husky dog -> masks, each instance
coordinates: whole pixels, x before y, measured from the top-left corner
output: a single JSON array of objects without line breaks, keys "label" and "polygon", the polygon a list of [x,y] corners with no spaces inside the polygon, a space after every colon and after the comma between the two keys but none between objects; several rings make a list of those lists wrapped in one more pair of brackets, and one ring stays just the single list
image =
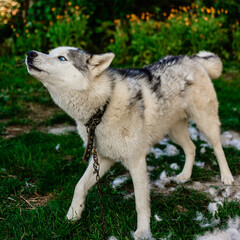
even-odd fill
[{"label": "husky dog", "polygon": [[[219,57],[212,53],[203,51],[194,56],[168,56],[151,65],[138,69],[116,69],[109,67],[114,57],[114,53],[108,53],[97,55],[93,55],[74,47],[59,47],[46,54],[35,51],[27,52],[26,64],[29,73],[42,82],[49,92],[54,102],[76,121],[78,131],[85,143],[88,137],[85,125],[96,112],[108,103],[101,122],[96,129],[96,147],[99,158],[101,177],[118,159],[129,170],[133,181],[137,214],[137,229],[134,234],[134,239],[151,239],[150,222],[149,191],[149,185],[146,162],[146,156],[151,146],[155,144],[168,133],[173,141],[182,147],[186,156],[186,160],[183,170],[175,179],[180,180],[188,180],[191,176],[195,155],[195,147],[189,136],[188,129],[188,119],[192,118],[211,144],[219,164],[223,183],[229,185],[233,184],[233,178],[227,163],[220,141],[220,122],[218,116],[218,102],[211,79],[217,78],[221,75],[222,63]],[[96,178],[93,173],[93,161],[91,161],[86,171],[76,186],[73,199],[67,215],[67,219],[74,220],[80,219],[83,210],[86,196],[88,191],[96,182]]]}]

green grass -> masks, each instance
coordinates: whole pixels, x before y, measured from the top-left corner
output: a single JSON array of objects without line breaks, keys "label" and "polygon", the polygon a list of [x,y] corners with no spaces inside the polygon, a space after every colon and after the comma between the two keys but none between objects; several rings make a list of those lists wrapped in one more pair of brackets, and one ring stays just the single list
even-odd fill
[{"label": "green grass", "polygon": [[9,58],[1,57],[0,62],[0,86],[1,90],[0,95],[0,118],[9,120],[13,118],[21,122],[23,118],[27,118],[31,112],[29,109],[29,103],[32,102],[43,105],[50,106],[54,106],[54,105],[48,93],[41,83],[32,78],[27,72],[24,62],[24,57],[21,58],[17,57],[13,58]]},{"label": "green grass", "polygon": [[215,80],[213,81],[217,94],[220,103],[219,108],[219,114],[222,125],[222,128],[227,130],[228,129],[235,130],[239,132],[240,132],[240,123],[239,125],[240,119],[240,80],[239,82],[240,76],[240,68],[239,64],[235,63],[225,63],[224,66],[224,71],[225,69],[223,76],[219,78],[221,79]]},{"label": "green grass", "polygon": [[[0,58],[0,132],[2,136],[0,140],[0,194],[1,198],[0,207],[0,225],[1,239],[7,240],[14,239],[100,239],[102,233],[101,218],[101,212],[98,201],[97,188],[93,187],[89,192],[81,219],[72,224],[66,221],[65,217],[73,195],[74,187],[86,169],[87,163],[80,161],[84,151],[80,137],[76,134],[58,136],[42,133],[40,128],[60,124],[73,124],[72,120],[54,105],[49,95],[39,82],[28,75],[23,63],[24,58]],[[212,227],[202,228],[195,219],[197,211],[204,215],[206,221],[210,221],[213,217],[208,210],[208,205],[212,200],[209,194],[187,188],[184,184],[179,186],[175,183],[169,183],[176,189],[168,195],[151,190],[151,230],[156,239],[167,237],[171,233],[171,239],[192,239],[197,235],[213,229]],[[111,186],[112,181],[119,175],[126,174],[126,169],[118,162],[103,179],[101,188],[107,227],[107,236],[115,236],[119,239],[131,239],[131,231],[136,230],[136,215],[134,198],[124,199],[125,194],[133,192],[132,182],[130,179],[115,190]],[[237,63],[226,63],[224,75],[214,82],[220,104],[219,112],[223,130],[235,130],[240,131],[240,83],[240,69]],[[151,181],[158,179],[160,174],[164,169],[170,177],[179,173],[184,165],[184,154],[180,148],[180,155],[172,157],[163,157],[156,159],[150,153],[148,164],[156,167],[150,174]],[[192,181],[204,182],[219,174],[219,167],[213,164],[216,160],[212,150],[207,148],[205,155],[200,153],[199,148],[201,141],[195,142],[197,149],[196,159],[205,163],[205,168],[193,167]],[[216,227],[224,228],[229,217],[240,215],[240,202],[226,200],[217,214],[220,220]],[[224,148],[233,175],[240,175],[240,152],[232,148]],[[7,130],[11,126],[30,127],[30,133],[23,133],[7,140]],[[51,110],[49,115],[40,116],[36,120],[34,110],[28,107],[37,106],[43,112]],[[176,171],[168,167],[172,163],[176,163],[182,168]],[[162,218],[162,222],[157,222],[154,217],[155,213]],[[58,143],[60,147],[56,150]]]},{"label": "green grass", "polygon": [[[3,239],[21,239],[24,235],[25,239],[100,239],[101,231],[101,214],[96,187],[90,190],[86,202],[86,206],[81,219],[73,224],[66,221],[65,216],[71,201],[74,187],[86,168],[86,164],[80,160],[83,152],[82,142],[77,134],[58,136],[36,132],[32,132],[12,139],[1,141],[1,183],[0,194],[2,199],[0,212],[2,221],[1,228]],[[153,191],[151,195],[152,231],[156,238],[165,237],[171,232],[173,239],[192,239],[194,235],[202,233],[213,228],[201,228],[195,220],[196,211],[202,212],[209,221],[213,217],[208,212],[207,207],[211,199],[207,194],[187,189],[182,185],[169,195],[160,194]],[[113,235],[120,239],[130,239],[130,231],[136,229],[136,216],[134,199],[125,200],[124,195],[132,190],[132,184],[130,180],[116,190],[111,188],[111,183],[117,175],[127,172],[120,164],[116,164],[104,178],[102,185],[102,194],[107,225],[107,236]],[[222,222],[218,225],[223,227],[229,216],[240,215],[240,203],[234,202],[226,202],[218,214]],[[182,165],[182,154],[179,156],[155,160],[150,156],[149,164],[159,166],[155,173],[158,177],[163,169],[171,174],[169,167],[170,162],[176,162]],[[52,197],[48,203],[33,209],[24,199],[30,199],[37,194],[45,196],[51,193]],[[198,168],[194,167],[193,180],[207,180],[206,171]],[[200,160],[205,161],[213,159],[213,153],[209,150],[205,157]],[[217,167],[209,172],[212,177],[219,174]],[[156,213],[164,220],[157,223],[154,217]],[[56,144],[60,144],[59,150],[55,150]],[[237,154],[230,149],[233,157]],[[234,165],[231,170],[234,172]]]}]

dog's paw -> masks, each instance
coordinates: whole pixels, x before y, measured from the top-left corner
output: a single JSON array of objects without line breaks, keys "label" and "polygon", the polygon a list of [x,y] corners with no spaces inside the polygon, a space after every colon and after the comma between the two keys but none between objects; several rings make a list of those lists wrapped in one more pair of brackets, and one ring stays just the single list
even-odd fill
[{"label": "dog's paw", "polygon": [[189,174],[183,173],[183,172],[179,174],[175,177],[173,177],[170,179],[178,183],[184,183],[190,180],[190,178]]},{"label": "dog's paw", "polygon": [[221,180],[224,184],[225,185],[232,185],[234,181],[233,176],[230,174],[222,174],[221,176]]},{"label": "dog's paw", "polygon": [[132,237],[133,235],[134,240],[155,240],[155,238],[153,238],[151,232],[149,231],[141,231],[137,230],[136,232],[132,232]]},{"label": "dog's paw", "polygon": [[77,208],[76,207],[70,206],[70,207],[67,214],[66,218],[71,221],[75,221],[81,218],[81,214],[83,209],[83,206],[79,205],[81,206]]}]

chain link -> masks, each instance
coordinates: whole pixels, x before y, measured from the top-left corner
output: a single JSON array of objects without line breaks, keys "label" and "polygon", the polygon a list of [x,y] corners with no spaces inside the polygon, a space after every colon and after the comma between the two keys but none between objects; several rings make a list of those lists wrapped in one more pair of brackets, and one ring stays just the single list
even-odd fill
[{"label": "chain link", "polygon": [[105,240],[106,239],[106,235],[105,226],[106,226],[105,215],[103,207],[101,192],[100,179],[100,165],[98,159],[98,157],[95,145],[94,140],[96,141],[95,132],[96,127],[99,125],[102,120],[103,114],[104,114],[109,103],[109,99],[108,99],[102,109],[98,109],[98,111],[89,119],[87,123],[83,124],[87,127],[86,128],[88,135],[87,145],[83,156],[83,159],[88,162],[90,158],[91,154],[93,154],[93,170],[94,168],[93,174],[96,174],[96,182],[98,194],[100,209],[101,207],[102,225],[102,231],[103,231],[101,239]]},{"label": "chain link", "polygon": [[105,236],[106,235],[105,226],[106,226],[105,215],[103,207],[101,192],[100,179],[100,165],[98,159],[97,153],[94,145],[93,148],[93,167],[94,171],[93,174],[96,174],[96,181],[98,194],[100,207],[101,208],[102,224],[101,223],[103,231],[102,238],[103,239],[105,240],[106,239]]}]

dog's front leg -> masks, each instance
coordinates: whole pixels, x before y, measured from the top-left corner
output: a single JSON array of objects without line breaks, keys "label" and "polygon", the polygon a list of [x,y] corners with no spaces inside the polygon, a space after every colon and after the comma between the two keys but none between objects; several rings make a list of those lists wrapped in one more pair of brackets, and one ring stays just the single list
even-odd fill
[{"label": "dog's front leg", "polygon": [[[96,183],[96,174],[93,174],[94,169],[93,168],[93,160],[91,160],[84,174],[77,184],[75,188],[73,199],[70,207],[67,214],[67,219],[73,221],[79,219],[84,208],[85,199],[89,189]],[[100,177],[102,177],[106,171],[110,170],[109,169],[114,163],[113,161],[99,157],[100,171]]]},{"label": "dog's front leg", "polygon": [[131,166],[129,166],[130,173],[133,181],[136,205],[137,217],[137,229],[134,234],[134,239],[153,239],[151,234],[150,227],[150,217],[149,194],[149,184],[145,156],[138,160],[137,162],[131,163]]}]

